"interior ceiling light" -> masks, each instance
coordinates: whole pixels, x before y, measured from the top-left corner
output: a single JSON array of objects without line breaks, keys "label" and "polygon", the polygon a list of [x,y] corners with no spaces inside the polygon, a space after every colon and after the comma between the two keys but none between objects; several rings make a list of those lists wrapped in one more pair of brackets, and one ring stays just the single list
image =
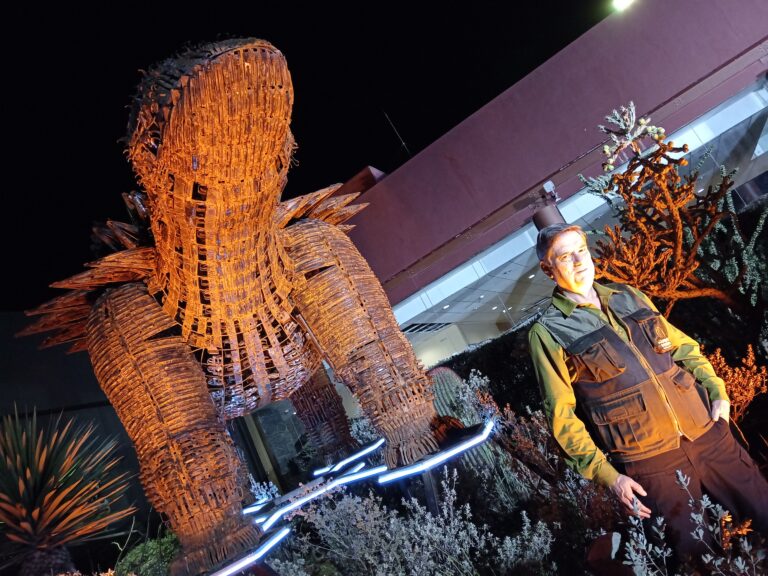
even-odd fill
[{"label": "interior ceiling light", "polygon": [[442,307],[443,309],[444,310],[449,308],[450,306],[450,304],[447,304]]},{"label": "interior ceiling light", "polygon": [[496,310],[498,307],[499,306],[494,306],[493,305],[492,310]]},{"label": "interior ceiling light", "polygon": [[528,277],[528,279],[533,279],[535,276],[535,272],[534,274],[530,274]]}]

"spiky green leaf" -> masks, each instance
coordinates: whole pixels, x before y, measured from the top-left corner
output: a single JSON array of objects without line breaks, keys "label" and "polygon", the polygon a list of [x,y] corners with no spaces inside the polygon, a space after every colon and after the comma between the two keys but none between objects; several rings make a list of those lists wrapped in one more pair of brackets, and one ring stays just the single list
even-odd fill
[{"label": "spiky green leaf", "polygon": [[52,548],[85,540],[117,521],[133,513],[133,508],[111,510],[111,505],[123,495],[128,486],[128,474],[114,474],[120,459],[114,456],[117,445],[114,440],[102,440],[97,437],[93,424],[76,426],[72,418],[61,425],[61,415],[38,429],[36,414],[20,416],[16,409],[13,415],[4,416],[0,424],[0,521],[9,540],[39,549]]}]

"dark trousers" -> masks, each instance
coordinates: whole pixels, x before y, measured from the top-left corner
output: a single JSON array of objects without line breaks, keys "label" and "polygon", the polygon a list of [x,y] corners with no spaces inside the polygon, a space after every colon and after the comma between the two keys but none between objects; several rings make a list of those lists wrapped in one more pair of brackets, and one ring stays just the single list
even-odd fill
[{"label": "dark trousers", "polygon": [[680,448],[640,461],[625,464],[625,473],[643,486],[648,495],[640,499],[652,510],[652,516],[663,516],[667,526],[668,542],[673,548],[678,559],[682,560],[688,556],[698,560],[705,548],[690,535],[695,526],[690,516],[691,510],[688,503],[688,494],[677,484],[675,471],[679,470],[690,479],[689,489],[699,511],[703,490],[713,500],[731,513],[736,523],[751,517],[753,529],[768,535],[768,483],[750,456],[735,439],[729,428],[728,423],[721,419],[702,436],[693,442],[682,438]]}]

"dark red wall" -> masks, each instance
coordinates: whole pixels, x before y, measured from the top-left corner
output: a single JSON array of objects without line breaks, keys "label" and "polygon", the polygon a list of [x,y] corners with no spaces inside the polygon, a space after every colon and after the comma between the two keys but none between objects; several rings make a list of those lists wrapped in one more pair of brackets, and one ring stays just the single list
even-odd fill
[{"label": "dark red wall", "polygon": [[576,174],[598,175],[602,135],[596,127],[611,109],[634,100],[639,114],[651,113],[652,121],[673,132],[745,87],[768,68],[768,3],[764,0],[674,0],[641,0],[624,12],[611,15],[370,189],[361,200],[372,203],[350,222],[357,225],[350,235],[382,282],[394,305],[524,224],[531,217],[529,194],[551,178],[564,199],[581,188]]}]

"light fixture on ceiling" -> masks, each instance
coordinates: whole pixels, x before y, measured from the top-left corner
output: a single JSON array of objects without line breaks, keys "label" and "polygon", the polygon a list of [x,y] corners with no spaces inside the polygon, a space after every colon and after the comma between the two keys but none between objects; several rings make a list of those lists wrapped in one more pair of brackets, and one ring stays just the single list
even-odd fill
[{"label": "light fixture on ceiling", "polygon": [[528,279],[533,279],[535,276],[535,272],[534,274],[530,274],[528,277]]},{"label": "light fixture on ceiling", "polygon": [[483,294],[482,294],[478,297],[481,299],[482,299],[486,296]]},{"label": "light fixture on ceiling", "polygon": [[493,305],[492,310],[496,310],[498,307],[499,306],[494,306]]},{"label": "light fixture on ceiling", "polygon": [[442,307],[443,311],[444,310],[448,309],[450,306],[450,304],[447,304]]}]

